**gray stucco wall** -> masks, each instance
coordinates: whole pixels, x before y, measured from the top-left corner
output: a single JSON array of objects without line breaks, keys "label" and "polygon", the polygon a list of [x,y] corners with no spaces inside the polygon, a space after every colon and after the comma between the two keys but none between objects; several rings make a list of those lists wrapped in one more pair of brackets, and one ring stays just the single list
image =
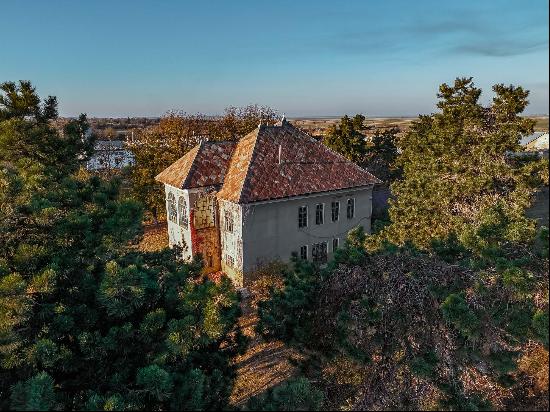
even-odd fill
[{"label": "gray stucco wall", "polygon": [[[260,202],[256,204],[243,205],[242,215],[243,225],[243,268],[244,272],[251,271],[269,261],[277,259],[285,262],[290,260],[292,252],[299,252],[300,246],[308,245],[308,260],[311,260],[312,245],[324,241],[328,243],[328,254],[329,260],[333,252],[332,239],[337,238],[342,246],[347,234],[353,228],[360,225],[370,234],[371,224],[372,202],[372,187],[364,187],[359,189],[311,195],[306,197],[269,202]],[[298,208],[304,205],[308,207],[308,226],[304,228],[298,228]],[[316,205],[324,202],[324,224],[316,225],[315,218]],[[348,219],[346,215],[347,198],[355,198],[355,215],[354,219]],[[331,205],[332,201],[340,201],[339,221],[331,222]]]}]

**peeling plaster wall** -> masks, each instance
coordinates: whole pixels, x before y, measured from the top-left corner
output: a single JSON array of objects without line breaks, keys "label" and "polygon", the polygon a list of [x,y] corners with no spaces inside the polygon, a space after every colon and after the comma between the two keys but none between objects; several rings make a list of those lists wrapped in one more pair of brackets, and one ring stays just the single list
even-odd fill
[{"label": "peeling plaster wall", "polygon": [[[219,200],[220,220],[221,256],[221,263],[222,271],[230,277],[236,286],[240,287],[244,285],[243,280],[243,252],[242,229],[242,209],[241,205],[229,201]],[[226,216],[232,216],[233,224],[233,231],[226,230]]]},{"label": "peeling plaster wall", "polygon": [[204,273],[209,273],[221,270],[220,249],[219,220],[217,214],[217,201],[215,197],[215,189],[212,187],[206,187],[199,190],[191,190],[189,194],[191,207],[190,214],[190,233],[193,255],[201,254],[204,261]]},{"label": "peeling plaster wall", "polygon": [[[289,261],[293,251],[298,253],[302,245],[308,245],[308,260],[311,260],[312,245],[324,241],[328,243],[328,259],[332,257],[333,252],[332,239],[338,238],[341,246],[345,241],[348,231],[357,226],[361,225],[368,234],[371,229],[372,197],[372,188],[368,187],[358,189],[311,195],[303,197],[271,202],[260,202],[243,206],[243,246],[244,252],[243,267],[246,285],[246,273],[254,270],[266,263],[273,260]],[[308,226],[304,228],[298,228],[298,208],[304,205],[308,206]],[[315,219],[316,204],[324,203],[324,223],[316,226]],[[346,211],[347,198],[355,198],[355,217],[347,220]],[[340,201],[339,221],[331,222],[331,201]]]},{"label": "peeling plaster wall", "polygon": [[[187,230],[179,225],[180,218],[179,214],[180,212],[178,206],[178,223],[175,223],[169,220],[167,222],[169,238],[169,246],[172,247],[178,245],[183,248],[183,258],[186,260],[191,260],[193,253],[192,249],[191,236],[189,229]],[[168,212],[168,206],[167,201],[169,192],[173,193],[176,199],[176,206],[180,196],[184,197],[187,207],[187,219],[190,220],[189,211],[189,194],[187,190],[179,189],[169,185],[165,184],[165,189],[166,209]]]}]

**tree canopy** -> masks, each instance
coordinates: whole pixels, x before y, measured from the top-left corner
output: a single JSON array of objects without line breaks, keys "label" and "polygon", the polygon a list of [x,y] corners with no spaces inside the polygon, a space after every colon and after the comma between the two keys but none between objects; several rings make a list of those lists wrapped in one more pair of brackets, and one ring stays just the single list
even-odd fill
[{"label": "tree canopy", "polygon": [[366,145],[365,136],[362,132],[366,118],[362,114],[358,114],[351,118],[346,115],[342,117],[339,124],[333,125],[328,129],[324,137],[323,142],[329,147],[354,162],[359,163],[363,161],[366,153]]},{"label": "tree canopy", "polygon": [[201,262],[186,264],[177,260],[175,251],[141,253],[131,244],[141,232],[141,207],[136,201],[123,198],[119,193],[120,182],[88,175],[80,166],[86,159],[86,117],[82,116],[67,125],[62,135],[49,126],[47,119],[55,112],[55,99],[47,99],[51,107],[39,109],[39,99],[30,83],[22,82],[19,89],[8,83],[2,85],[0,135],[0,402],[2,409],[31,410],[62,409],[136,409],[159,410],[219,409],[225,407],[232,385],[234,373],[229,361],[242,342],[235,322],[238,315],[237,295],[227,280],[217,284],[199,277]]},{"label": "tree canopy", "polygon": [[130,148],[135,156],[135,164],[132,168],[131,179],[133,197],[143,203],[156,220],[159,211],[164,211],[164,190],[154,179],[156,175],[185,154],[203,139],[216,140],[236,140],[244,136],[256,128],[260,123],[273,124],[278,120],[277,112],[270,108],[256,105],[250,105],[243,107],[230,107],[226,109],[222,117],[211,117],[200,114],[192,115],[184,113],[174,112],[169,113],[161,119],[158,125],[134,131],[134,137],[130,144]]},{"label": "tree canopy", "polygon": [[524,211],[530,204],[533,192],[542,181],[535,176],[547,168],[547,162],[541,161],[524,163],[515,161],[508,156],[509,152],[520,151],[519,141],[520,137],[533,131],[533,120],[520,116],[528,103],[528,92],[521,87],[498,85],[493,86],[495,96],[490,107],[483,107],[479,102],[481,90],[475,86],[471,78],[457,78],[453,85],[441,84],[438,96],[440,100],[437,105],[440,111],[434,114],[421,116],[399,142],[401,152],[396,161],[403,171],[403,176],[390,187],[395,198],[391,203],[389,212],[392,223],[384,232],[391,241],[401,244],[408,240],[422,247],[427,247],[432,240],[445,238],[454,233],[458,236],[465,236],[470,225],[478,225],[489,208],[499,206],[514,224],[510,226],[511,231],[505,235],[510,240],[532,235],[535,225],[524,216]]}]

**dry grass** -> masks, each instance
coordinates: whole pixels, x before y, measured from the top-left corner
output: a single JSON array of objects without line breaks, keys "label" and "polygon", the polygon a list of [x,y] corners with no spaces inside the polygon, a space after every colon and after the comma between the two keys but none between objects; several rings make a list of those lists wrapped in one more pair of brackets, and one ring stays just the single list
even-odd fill
[{"label": "dry grass", "polygon": [[296,371],[291,359],[301,359],[302,357],[297,351],[288,347],[281,341],[266,342],[255,331],[255,327],[258,320],[257,311],[257,301],[264,299],[270,286],[278,287],[282,286],[281,278],[274,273],[261,278],[254,282],[249,289],[251,295],[244,297],[241,305],[243,313],[239,321],[242,331],[250,340],[246,353],[235,358],[234,362],[238,369],[237,376],[230,401],[233,406],[241,407],[252,397],[260,394],[292,377]]},{"label": "dry grass", "polygon": [[144,233],[143,237],[137,246],[138,250],[145,252],[149,252],[158,251],[168,247],[168,238],[167,225],[166,220],[157,224],[148,224],[144,225]]},{"label": "dry grass", "polygon": [[536,121],[535,128],[536,131],[548,131],[549,127],[549,117],[547,116],[528,116],[534,119]]},{"label": "dry grass", "polygon": [[542,392],[547,395],[549,386],[549,371],[548,367],[549,363],[549,352],[541,345],[537,344],[530,347],[518,361],[518,367],[520,371],[526,374],[533,383],[533,389],[538,393]]},{"label": "dry grass", "polygon": [[[322,136],[330,126],[334,125],[340,122],[340,118],[317,118],[313,119],[303,118],[298,118],[294,119],[291,119],[291,123],[304,130],[308,133],[314,136]],[[407,131],[411,124],[417,118],[367,118],[367,124],[370,130],[366,130],[367,135],[368,135],[378,129],[397,127],[403,133]]]}]

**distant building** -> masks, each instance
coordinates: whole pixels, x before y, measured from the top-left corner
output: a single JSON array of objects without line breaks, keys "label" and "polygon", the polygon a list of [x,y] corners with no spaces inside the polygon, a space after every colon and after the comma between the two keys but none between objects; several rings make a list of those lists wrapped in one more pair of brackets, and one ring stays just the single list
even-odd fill
[{"label": "distant building", "polygon": [[370,233],[372,205],[372,187],[380,181],[371,174],[293,126],[284,119],[275,126],[262,125],[237,142],[202,142],[156,177],[165,186],[169,239],[170,246],[179,245],[183,247],[183,258],[188,259],[199,253],[203,256],[206,273],[221,271],[227,274],[237,286],[246,286],[251,280],[249,274],[265,263],[274,260],[289,261],[293,252],[303,259],[322,264],[342,245],[349,230],[360,225]]},{"label": "distant building", "polygon": [[124,167],[134,164],[134,156],[132,152],[125,147],[125,143],[120,140],[99,140],[95,142],[94,153],[87,163],[87,169],[90,170],[121,169]]},{"label": "distant building", "polygon": [[526,150],[543,151],[549,149],[549,132],[537,132],[530,136],[528,142],[524,146],[528,149]]},{"label": "distant building", "polygon": [[507,155],[512,158],[529,158],[534,156],[540,158],[548,158],[549,148],[549,137],[548,132],[535,132],[533,134],[521,137],[519,144],[523,147],[523,151],[512,152],[508,152]]},{"label": "distant building", "polygon": [[519,142],[521,146],[526,147],[532,142],[537,140],[541,137],[545,137],[543,136],[546,135],[546,139],[548,142],[548,132],[535,132],[531,134],[524,136],[521,137]]}]

